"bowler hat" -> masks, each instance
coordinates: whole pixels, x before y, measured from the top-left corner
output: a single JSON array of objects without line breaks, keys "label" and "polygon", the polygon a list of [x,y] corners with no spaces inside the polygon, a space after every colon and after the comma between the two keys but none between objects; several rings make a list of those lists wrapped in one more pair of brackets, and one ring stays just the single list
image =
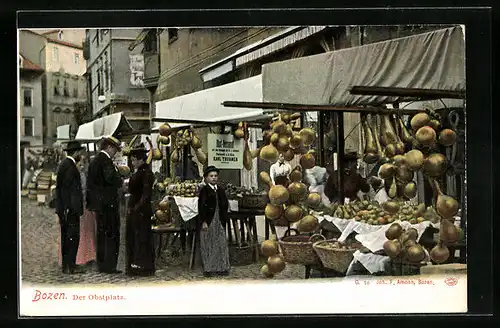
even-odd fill
[{"label": "bowler hat", "polygon": [[63,150],[66,151],[76,151],[84,149],[84,148],[80,143],[80,142],[72,140],[73,141],[69,141],[66,146]]},{"label": "bowler hat", "polygon": [[102,138],[101,141],[113,146],[120,150],[121,149],[121,145],[120,141],[116,138],[112,136],[106,136]]},{"label": "bowler hat", "polygon": [[219,173],[219,169],[217,167],[213,166],[208,166],[204,171],[203,176],[205,177],[211,172],[215,172]]}]

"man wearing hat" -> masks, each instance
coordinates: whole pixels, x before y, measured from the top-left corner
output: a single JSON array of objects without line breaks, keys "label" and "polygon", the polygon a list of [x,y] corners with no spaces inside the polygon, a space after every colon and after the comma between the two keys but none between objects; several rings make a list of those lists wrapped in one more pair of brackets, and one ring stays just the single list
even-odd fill
[{"label": "man wearing hat", "polygon": [[[352,151],[346,150],[344,157],[344,178],[343,184],[344,194],[344,198],[347,198],[351,201],[355,200],[359,191],[366,193],[370,191],[370,186],[364,178],[358,173],[357,164],[358,155],[356,151]],[[340,201],[338,193],[338,171],[336,170],[331,174],[329,176],[325,188],[325,193],[332,203]]]},{"label": "man wearing hat", "polygon": [[98,270],[103,273],[121,273],[117,270],[117,266],[120,238],[120,229],[119,198],[118,191],[122,184],[122,179],[117,169],[112,160],[121,147],[119,140],[112,136],[101,139],[101,150],[95,157],[89,165],[87,187],[87,208],[96,213],[97,231],[97,248],[96,253]]},{"label": "man wearing hat", "polygon": [[61,162],[57,170],[56,191],[56,212],[59,218],[61,230],[62,269],[64,273],[74,274],[79,272],[76,265],[76,260],[80,236],[80,218],[83,214],[83,195],[80,174],[76,164],[79,159],[79,154],[84,148],[76,141],[70,141],[64,150],[67,154],[66,158]]}]

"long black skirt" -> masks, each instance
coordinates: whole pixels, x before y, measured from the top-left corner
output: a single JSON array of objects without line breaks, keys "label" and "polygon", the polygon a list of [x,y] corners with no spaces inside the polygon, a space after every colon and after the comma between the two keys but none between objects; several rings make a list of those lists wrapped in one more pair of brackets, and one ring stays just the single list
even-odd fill
[{"label": "long black skirt", "polygon": [[127,256],[126,267],[126,272],[129,274],[153,274],[155,270],[155,262],[153,236],[150,217],[144,213],[139,212],[132,212],[127,216],[126,229],[126,252]]}]

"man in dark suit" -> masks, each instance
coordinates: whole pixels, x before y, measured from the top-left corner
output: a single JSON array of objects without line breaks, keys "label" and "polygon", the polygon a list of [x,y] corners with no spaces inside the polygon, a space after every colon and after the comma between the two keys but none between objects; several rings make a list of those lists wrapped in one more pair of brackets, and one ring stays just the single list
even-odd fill
[{"label": "man in dark suit", "polygon": [[87,207],[96,213],[97,229],[97,262],[99,271],[105,273],[122,273],[117,268],[120,239],[120,227],[119,198],[118,191],[122,184],[122,179],[112,159],[121,148],[119,140],[111,136],[101,139],[101,150],[95,157],[89,166],[87,184]]},{"label": "man in dark suit", "polygon": [[79,161],[79,154],[84,148],[76,141],[70,141],[65,149],[67,156],[60,164],[57,171],[56,190],[56,212],[59,218],[61,230],[62,271],[71,274],[82,272],[76,267],[76,258],[78,250],[80,235],[80,218],[83,214],[83,195],[80,176],[76,163]]}]

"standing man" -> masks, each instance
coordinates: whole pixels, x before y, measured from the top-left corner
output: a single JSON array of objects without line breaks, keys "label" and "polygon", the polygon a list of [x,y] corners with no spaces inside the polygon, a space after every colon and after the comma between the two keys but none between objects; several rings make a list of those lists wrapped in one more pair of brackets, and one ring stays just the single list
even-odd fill
[{"label": "standing man", "polygon": [[80,217],[83,213],[83,195],[81,183],[80,174],[76,164],[79,160],[79,154],[84,148],[76,141],[70,141],[64,150],[67,154],[66,158],[60,163],[58,170],[56,182],[56,212],[59,218],[61,232],[62,272],[72,274],[82,272],[77,269],[76,260],[80,236]]},{"label": "standing man", "polygon": [[283,153],[279,153],[279,157],[277,162],[271,165],[270,170],[270,176],[272,181],[275,185],[277,184],[282,185],[286,187],[288,187],[289,181],[288,176],[291,172],[291,166],[287,163],[285,163],[285,159]]},{"label": "standing man", "polygon": [[120,239],[120,227],[119,198],[118,191],[122,184],[122,179],[112,159],[121,148],[119,140],[111,136],[101,139],[101,150],[89,165],[87,185],[87,208],[96,213],[97,229],[97,248],[96,253],[98,268],[99,272],[111,274],[116,273],[122,273],[117,268]]},{"label": "standing man", "polygon": [[[346,150],[344,157],[344,182],[343,180],[344,198],[349,198],[349,201],[354,201],[357,197],[359,191],[366,193],[370,191],[370,186],[364,177],[362,177],[358,171],[357,162],[358,156],[356,151],[350,151]],[[325,194],[332,203],[339,203],[340,201],[338,193],[338,171],[336,170],[331,174],[329,176],[325,188]]]}]

